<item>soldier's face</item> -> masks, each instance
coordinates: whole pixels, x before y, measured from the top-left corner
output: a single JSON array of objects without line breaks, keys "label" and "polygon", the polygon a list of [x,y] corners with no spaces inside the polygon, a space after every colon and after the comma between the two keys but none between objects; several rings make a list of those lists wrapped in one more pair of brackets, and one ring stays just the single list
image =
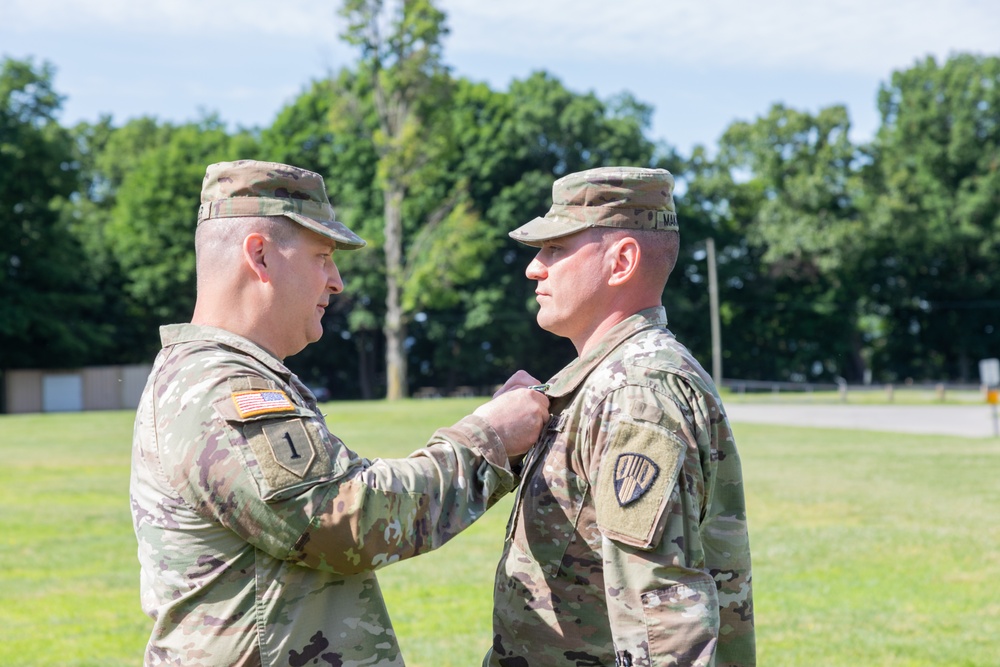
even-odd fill
[{"label": "soldier's face", "polygon": [[287,356],[298,352],[308,344],[320,339],[323,332],[321,321],[331,296],[343,291],[343,283],[333,257],[335,244],[326,238],[307,230],[303,230],[281,250],[273,265],[274,301],[274,321],[282,330],[282,339],[288,346]]},{"label": "soldier's face", "polygon": [[583,341],[604,317],[602,296],[607,285],[605,273],[605,249],[600,236],[592,230],[584,231],[545,242],[525,271],[529,279],[537,281],[535,293],[539,308],[536,318],[539,326],[550,332],[570,339],[580,350]]}]

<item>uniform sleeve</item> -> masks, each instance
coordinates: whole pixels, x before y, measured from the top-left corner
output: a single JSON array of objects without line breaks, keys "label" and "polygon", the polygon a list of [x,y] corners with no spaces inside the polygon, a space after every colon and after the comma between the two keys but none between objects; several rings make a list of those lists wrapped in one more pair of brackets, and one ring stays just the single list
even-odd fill
[{"label": "uniform sleeve", "polygon": [[357,455],[328,430],[322,417],[304,407],[282,401],[282,391],[257,389],[252,385],[246,392],[223,391],[213,403],[213,414],[201,416],[200,436],[186,463],[169,474],[184,499],[205,518],[224,527],[271,556],[339,574],[360,573],[437,548],[472,523],[515,485],[501,440],[487,422],[475,416],[466,417],[453,426],[436,431],[426,445],[404,459],[370,461]]},{"label": "uniform sleeve", "polygon": [[601,533],[608,614],[617,653],[628,653],[633,665],[681,664],[694,666],[713,665],[722,628],[719,583],[705,563],[706,542],[701,536],[708,527],[706,503],[715,482],[717,459],[712,453],[713,426],[709,406],[683,382],[670,380],[664,393],[628,386],[609,398],[601,428],[590,435],[599,466],[594,476],[597,519]]},{"label": "uniform sleeve", "polygon": [[289,556],[307,566],[347,574],[368,570],[438,548],[474,522],[515,484],[503,446],[495,432],[485,421],[470,415],[451,427],[437,431],[426,446],[405,459],[391,460],[359,461],[346,476],[330,486],[317,513]]}]

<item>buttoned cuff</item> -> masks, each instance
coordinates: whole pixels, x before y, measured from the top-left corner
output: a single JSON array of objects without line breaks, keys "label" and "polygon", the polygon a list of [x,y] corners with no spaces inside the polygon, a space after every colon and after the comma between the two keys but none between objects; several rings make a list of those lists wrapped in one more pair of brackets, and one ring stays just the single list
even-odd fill
[{"label": "buttoned cuff", "polygon": [[495,429],[484,419],[475,415],[468,415],[451,427],[462,435],[465,446],[480,452],[485,460],[493,466],[510,473],[511,469],[509,460],[503,443]]}]

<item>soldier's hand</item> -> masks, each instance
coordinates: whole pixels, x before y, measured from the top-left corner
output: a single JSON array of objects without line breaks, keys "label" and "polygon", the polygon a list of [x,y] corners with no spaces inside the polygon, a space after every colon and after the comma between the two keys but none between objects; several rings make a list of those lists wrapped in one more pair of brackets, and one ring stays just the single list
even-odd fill
[{"label": "soldier's hand", "polygon": [[518,371],[495,395],[494,399],[476,409],[473,413],[489,422],[498,434],[504,444],[508,457],[512,459],[526,453],[537,440],[542,428],[548,419],[549,399],[542,392],[527,388],[538,384],[537,380],[523,371]]}]

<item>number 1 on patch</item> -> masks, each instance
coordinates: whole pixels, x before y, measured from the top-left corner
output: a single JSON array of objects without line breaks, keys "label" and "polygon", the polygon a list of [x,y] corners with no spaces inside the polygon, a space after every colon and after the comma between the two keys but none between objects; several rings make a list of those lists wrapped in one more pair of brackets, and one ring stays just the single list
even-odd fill
[{"label": "number 1 on patch", "polygon": [[283,468],[301,478],[305,477],[315,457],[315,452],[312,441],[301,419],[275,421],[264,424],[262,428],[276,463]]}]

